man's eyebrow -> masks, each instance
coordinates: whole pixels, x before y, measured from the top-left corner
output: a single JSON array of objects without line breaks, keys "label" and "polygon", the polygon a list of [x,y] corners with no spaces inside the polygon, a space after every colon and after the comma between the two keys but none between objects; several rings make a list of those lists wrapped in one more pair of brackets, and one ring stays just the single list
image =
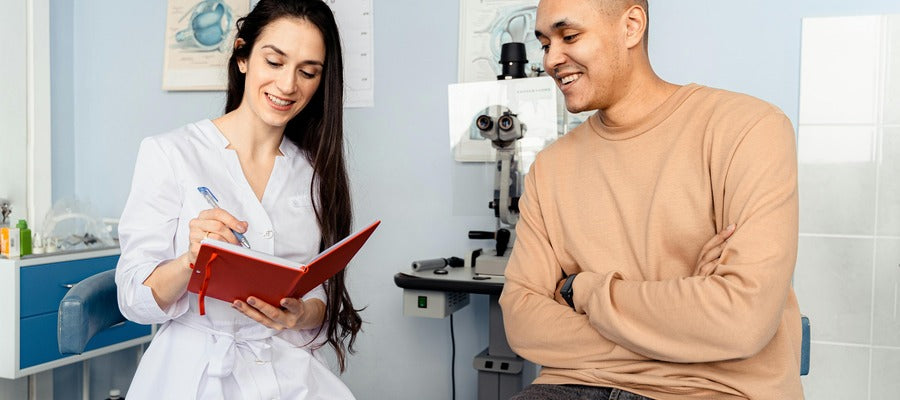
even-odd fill
[{"label": "man's eyebrow", "polygon": [[[261,50],[267,48],[273,51],[282,56],[287,56],[285,52],[273,45],[262,45]],[[324,66],[323,62],[316,60],[306,60],[300,63],[302,65],[311,65]]]},{"label": "man's eyebrow", "polygon": [[[566,28],[572,27],[574,24],[570,22],[567,18],[558,21],[551,25],[551,31],[555,31]],[[535,35],[538,39],[546,37],[546,35],[538,30],[535,30]]]}]

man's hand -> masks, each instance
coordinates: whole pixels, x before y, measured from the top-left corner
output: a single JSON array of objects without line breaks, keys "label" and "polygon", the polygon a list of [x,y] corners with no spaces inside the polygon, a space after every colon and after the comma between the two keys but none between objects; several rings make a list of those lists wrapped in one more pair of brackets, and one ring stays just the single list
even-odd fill
[{"label": "man's hand", "polygon": [[[702,248],[695,268],[695,276],[702,276],[711,275],[719,264],[720,258],[728,238],[735,232],[736,224],[732,224],[711,238]],[[554,295],[554,300],[558,303],[569,308],[568,302],[561,296],[561,289],[568,277],[564,277],[558,281]]]},{"label": "man's hand", "polygon": [[571,308],[564,298],[561,295],[561,289],[565,282],[568,276],[564,276],[557,284],[556,291],[555,289],[554,299],[560,304],[567,307],[567,308]]},{"label": "man's hand", "polygon": [[711,238],[703,247],[700,252],[695,269],[695,276],[705,276],[710,275],[714,272],[720,261],[720,258],[728,238],[735,232],[736,224],[732,224]]}]

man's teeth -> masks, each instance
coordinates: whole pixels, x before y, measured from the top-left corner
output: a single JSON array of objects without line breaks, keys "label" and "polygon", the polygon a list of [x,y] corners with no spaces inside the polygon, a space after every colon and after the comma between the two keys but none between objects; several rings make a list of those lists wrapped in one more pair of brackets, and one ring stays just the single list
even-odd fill
[{"label": "man's teeth", "polygon": [[559,81],[563,84],[567,84],[573,82],[579,78],[581,74],[574,74],[563,77]]},{"label": "man's teeth", "polygon": [[267,93],[267,97],[275,104],[281,106],[285,106],[289,105],[293,103],[292,101],[284,100],[282,100],[272,95],[268,94]]}]

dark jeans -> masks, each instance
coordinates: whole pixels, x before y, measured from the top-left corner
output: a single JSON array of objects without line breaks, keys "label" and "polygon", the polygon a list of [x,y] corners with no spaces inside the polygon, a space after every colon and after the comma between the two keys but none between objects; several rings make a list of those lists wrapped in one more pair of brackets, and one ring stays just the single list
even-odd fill
[{"label": "dark jeans", "polygon": [[652,400],[652,399],[616,388],[598,387],[578,385],[531,384],[509,400]]}]

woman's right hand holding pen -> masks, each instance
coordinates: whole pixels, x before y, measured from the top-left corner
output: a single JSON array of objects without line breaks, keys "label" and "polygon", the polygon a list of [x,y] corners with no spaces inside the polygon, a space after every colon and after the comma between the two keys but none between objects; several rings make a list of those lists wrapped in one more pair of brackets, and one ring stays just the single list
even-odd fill
[{"label": "woman's right hand holding pen", "polygon": [[173,304],[185,293],[190,277],[191,265],[195,263],[200,249],[200,243],[205,237],[240,245],[231,229],[241,233],[246,232],[248,222],[240,221],[226,211],[220,208],[214,208],[200,212],[197,218],[192,219],[189,224],[189,250],[177,258],[161,264],[152,272],[144,282],[144,285],[150,287],[155,300],[162,310],[166,310]]},{"label": "woman's right hand holding pen", "polygon": [[239,220],[220,207],[201,211],[197,218],[192,219],[189,223],[190,230],[189,235],[190,244],[188,254],[188,260],[189,264],[195,263],[199,252],[202,240],[206,238],[222,241],[237,245],[241,245],[232,230],[241,233],[245,233],[248,227],[248,223],[244,221]]}]

